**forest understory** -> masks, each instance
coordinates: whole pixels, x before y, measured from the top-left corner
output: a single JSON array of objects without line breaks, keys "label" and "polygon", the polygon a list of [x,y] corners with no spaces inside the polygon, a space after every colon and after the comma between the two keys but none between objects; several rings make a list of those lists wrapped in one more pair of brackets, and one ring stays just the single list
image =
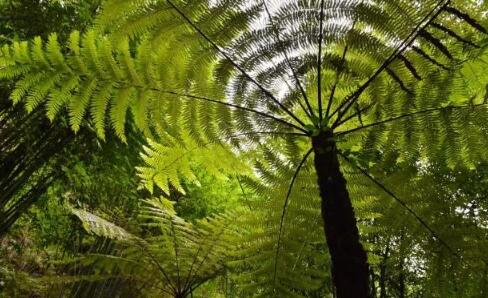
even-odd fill
[{"label": "forest understory", "polygon": [[253,297],[276,298],[488,298],[488,0],[0,0],[0,297],[149,298],[242,298]]}]

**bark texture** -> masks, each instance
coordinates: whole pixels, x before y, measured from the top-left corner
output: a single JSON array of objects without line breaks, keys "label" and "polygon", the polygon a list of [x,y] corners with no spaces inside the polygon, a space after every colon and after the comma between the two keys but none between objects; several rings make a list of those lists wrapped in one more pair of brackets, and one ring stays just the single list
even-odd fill
[{"label": "bark texture", "polygon": [[359,240],[359,233],[357,227],[357,223],[352,205],[346,185],[346,181],[341,171],[332,131],[326,131],[312,138],[312,143],[315,155],[315,165],[321,197],[321,208],[326,238],[332,263],[332,275],[338,298],[369,298],[369,267],[366,253]]}]

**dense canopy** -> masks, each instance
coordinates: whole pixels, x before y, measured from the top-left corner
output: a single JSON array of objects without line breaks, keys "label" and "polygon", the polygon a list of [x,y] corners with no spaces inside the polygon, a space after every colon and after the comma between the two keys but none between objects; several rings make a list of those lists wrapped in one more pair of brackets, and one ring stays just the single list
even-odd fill
[{"label": "dense canopy", "polygon": [[488,77],[485,70],[488,60],[488,2],[471,0],[146,0],[98,0],[80,1],[0,0],[0,80],[0,292],[8,297],[420,297],[488,297]]}]

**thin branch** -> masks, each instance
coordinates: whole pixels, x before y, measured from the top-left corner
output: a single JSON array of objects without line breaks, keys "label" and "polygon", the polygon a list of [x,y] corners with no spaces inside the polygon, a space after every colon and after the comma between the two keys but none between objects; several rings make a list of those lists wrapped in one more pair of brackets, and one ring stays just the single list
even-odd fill
[{"label": "thin branch", "polygon": [[[279,73],[279,76],[287,87],[290,92],[290,94],[292,94],[294,89],[292,87],[289,83],[287,79],[283,74]],[[301,100],[297,100],[298,103],[303,111],[306,113],[307,117],[308,117],[311,119],[309,112],[306,107],[302,102]],[[274,61],[272,60],[272,56],[270,55],[268,55],[269,62],[273,65],[274,69],[278,69],[278,67]]]},{"label": "thin branch", "polygon": [[216,273],[212,275],[207,276],[209,277],[207,278],[202,280],[197,283],[192,287],[189,289],[190,295],[199,287],[205,283],[213,279],[215,279],[216,275],[217,277],[219,273]]},{"label": "thin branch", "polygon": [[462,257],[447,244],[422,218],[401,199],[391,191],[383,184],[364,169],[357,165],[351,162],[349,158],[345,156],[341,153],[338,154],[343,157],[349,163],[356,168],[365,176],[377,186],[394,199],[412,215],[432,236],[435,239],[444,246],[454,255],[462,260]]},{"label": "thin branch", "polygon": [[313,148],[311,148],[305,155],[298,166],[293,176],[290,184],[288,190],[285,200],[280,221],[280,226],[279,230],[277,246],[275,258],[274,274],[273,281],[276,282],[278,262],[278,258],[280,250],[281,243],[283,230],[284,226],[284,221],[291,193],[295,182],[302,167],[306,161],[313,150]]},{"label": "thin branch", "polygon": [[[294,69],[291,63],[287,52],[285,48],[281,48],[284,55],[287,64],[290,69],[295,80],[297,86],[302,94],[303,97],[307,106],[308,110],[304,109],[305,113],[310,116],[314,115],[313,110],[311,106],[305,91],[300,81],[297,73]],[[274,23],[270,12],[265,0],[263,0],[263,5],[268,16],[271,25],[275,34],[277,40],[279,44],[283,44],[282,43],[278,29]]]},{"label": "thin branch", "polygon": [[[336,76],[335,81],[330,93],[329,100],[327,104],[326,114],[326,118],[329,118],[330,110],[332,106],[333,101],[336,90],[337,87],[340,79],[340,75],[342,71],[342,69],[340,69],[336,74]],[[346,45],[343,52],[342,57],[342,62],[341,64],[343,68],[344,66],[345,58],[348,50],[348,46]]]},{"label": "thin branch", "polygon": [[358,131],[376,126],[395,121],[403,118],[410,117],[421,114],[430,113],[438,111],[453,109],[475,108],[484,106],[488,105],[488,103],[482,103],[474,105],[454,106],[448,106],[435,108],[431,108],[419,111],[417,111],[397,116],[393,117],[373,123],[345,131],[341,131],[337,132],[336,136],[346,135]]},{"label": "thin branch", "polygon": [[276,131],[253,131],[249,132],[241,133],[225,137],[226,139],[231,138],[236,138],[249,135],[290,135],[297,136],[306,137],[310,136],[308,134],[292,132]]},{"label": "thin branch", "polygon": [[433,22],[440,13],[450,2],[450,0],[441,0],[417,25],[411,33],[407,37],[384,62],[375,72],[372,76],[355,91],[345,98],[339,106],[333,113],[331,117],[337,113],[338,115],[334,125],[341,120],[344,115],[360,96],[379,75],[389,67],[391,63],[409,47],[424,29],[432,22]]},{"label": "thin branch", "polygon": [[304,129],[294,124],[290,123],[285,120],[266,113],[264,112],[245,107],[230,103],[228,103],[213,99],[206,97],[198,96],[190,94],[184,93],[180,93],[172,91],[163,90],[155,88],[151,88],[150,90],[157,92],[163,93],[170,94],[182,97],[187,97],[193,99],[201,100],[213,103],[218,104],[224,105],[232,108],[249,112],[271,119],[286,125],[292,127],[305,133],[308,132]]},{"label": "thin branch", "polygon": [[321,126],[322,122],[322,84],[321,79],[322,81],[322,51],[323,33],[324,11],[324,6],[325,0],[321,0],[320,22],[320,28],[318,46],[318,58],[317,62],[318,82],[317,87],[318,95],[317,97],[319,113],[319,127]]},{"label": "thin branch", "polygon": [[208,42],[236,68],[247,79],[263,92],[264,95],[269,98],[278,105],[281,109],[298,123],[304,127],[307,125],[283,105],[270,91],[265,88],[253,78],[238,64],[208,36],[177,6],[170,0],[165,0],[186,22],[200,35]]}]

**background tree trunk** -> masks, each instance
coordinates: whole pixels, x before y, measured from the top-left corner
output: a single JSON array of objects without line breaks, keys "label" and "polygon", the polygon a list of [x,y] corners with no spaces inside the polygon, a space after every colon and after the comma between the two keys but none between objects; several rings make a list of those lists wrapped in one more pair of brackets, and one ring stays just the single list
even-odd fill
[{"label": "background tree trunk", "polygon": [[387,293],[386,286],[387,276],[386,272],[387,268],[387,263],[389,256],[389,240],[388,242],[385,251],[383,255],[383,259],[380,265],[380,283],[379,281],[380,289],[380,298],[387,298]]},{"label": "background tree trunk", "polygon": [[367,262],[367,255],[360,242],[355,215],[346,186],[346,180],[341,172],[332,131],[326,131],[311,139],[315,155],[315,165],[321,198],[321,208],[325,234],[332,262],[332,275],[338,298],[364,298],[369,297],[369,266]]}]

